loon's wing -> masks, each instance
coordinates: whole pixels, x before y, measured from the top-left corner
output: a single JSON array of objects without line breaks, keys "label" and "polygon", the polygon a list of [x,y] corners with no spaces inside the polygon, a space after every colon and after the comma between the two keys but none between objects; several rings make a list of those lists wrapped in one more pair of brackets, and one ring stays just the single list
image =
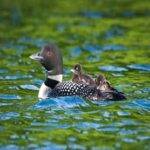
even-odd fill
[{"label": "loon's wing", "polygon": [[80,83],[75,83],[71,81],[65,81],[67,82],[62,82],[57,84],[55,88],[49,93],[49,97],[67,96],[71,96],[75,95],[80,96],[86,98],[87,98],[92,95],[93,95],[96,90],[97,89],[93,86],[90,86],[86,84]]}]

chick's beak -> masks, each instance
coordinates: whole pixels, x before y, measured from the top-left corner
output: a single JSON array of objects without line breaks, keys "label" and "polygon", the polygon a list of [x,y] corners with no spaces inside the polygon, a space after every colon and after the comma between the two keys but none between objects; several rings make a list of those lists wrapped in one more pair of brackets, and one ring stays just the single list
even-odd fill
[{"label": "chick's beak", "polygon": [[71,68],[71,72],[75,73],[74,74],[78,75],[78,72],[76,70],[72,69]]},{"label": "chick's beak", "polygon": [[75,70],[73,69],[69,70],[74,73],[75,73]]}]

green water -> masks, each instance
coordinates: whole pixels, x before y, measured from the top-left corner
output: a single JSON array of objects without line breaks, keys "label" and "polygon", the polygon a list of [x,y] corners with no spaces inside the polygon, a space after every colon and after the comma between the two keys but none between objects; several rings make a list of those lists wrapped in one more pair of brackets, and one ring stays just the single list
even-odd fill
[{"label": "green water", "polygon": [[[0,149],[17,149],[50,149],[54,150],[73,149],[111,150],[113,149],[130,150],[135,149],[148,150],[150,146],[150,85],[149,81],[150,65],[150,4],[149,0],[121,0],[123,1],[115,0],[108,1],[102,0],[87,0],[83,1],[77,0],[53,0],[49,1],[29,0],[25,1],[21,0],[0,0],[0,11],[0,83]],[[71,79],[70,69],[77,63],[81,63],[85,71],[94,76],[100,73],[104,74],[107,78],[117,89],[126,93],[127,101],[93,101],[86,100],[76,97],[66,97],[46,100],[39,102],[37,97],[38,89],[45,78],[44,71],[37,62],[30,60],[29,56],[37,51],[48,42],[56,43],[60,48],[63,54],[64,66],[64,80]]]}]

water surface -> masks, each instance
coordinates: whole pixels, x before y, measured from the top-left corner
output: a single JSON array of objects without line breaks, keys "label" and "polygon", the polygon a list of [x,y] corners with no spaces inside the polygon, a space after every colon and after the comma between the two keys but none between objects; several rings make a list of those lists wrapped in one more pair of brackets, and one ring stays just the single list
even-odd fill
[{"label": "water surface", "polygon": [[[1,61],[0,76],[0,149],[11,149],[15,150],[22,149],[51,149],[55,150],[72,149],[77,149],[81,150],[90,149],[94,150],[131,149],[141,149],[148,150],[150,146],[150,85],[149,80],[150,62],[149,58],[150,52],[150,44],[149,46],[150,32],[149,28],[150,24],[149,16],[150,14],[149,8],[150,4],[147,0],[142,1],[138,0],[134,1],[117,1],[113,0],[109,2],[103,1],[75,1],[52,1],[38,1],[34,4],[33,1],[14,1],[13,5],[9,0],[1,2],[0,27],[0,57]],[[126,93],[127,100],[123,101],[91,101],[75,97],[63,97],[43,100],[39,101],[37,97],[38,90],[45,77],[44,71],[37,62],[30,60],[29,56],[33,53],[37,51],[48,42],[52,42],[58,44],[62,51],[64,63],[64,80],[72,79],[70,69],[77,63],[81,63],[85,71],[95,77],[100,73],[104,74],[111,83],[119,90]]]}]

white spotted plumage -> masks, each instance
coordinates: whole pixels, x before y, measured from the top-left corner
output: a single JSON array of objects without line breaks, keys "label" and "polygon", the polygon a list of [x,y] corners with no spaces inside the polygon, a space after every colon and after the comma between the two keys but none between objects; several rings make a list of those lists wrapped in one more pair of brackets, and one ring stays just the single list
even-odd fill
[{"label": "white spotted plumage", "polygon": [[93,94],[95,94],[96,91],[94,87],[90,87],[89,85],[86,85],[82,83],[78,83],[78,84],[71,81],[66,81],[68,82],[62,82],[57,85],[56,86],[49,94],[50,97],[64,96],[68,96],[77,95],[82,97],[87,98]]}]

